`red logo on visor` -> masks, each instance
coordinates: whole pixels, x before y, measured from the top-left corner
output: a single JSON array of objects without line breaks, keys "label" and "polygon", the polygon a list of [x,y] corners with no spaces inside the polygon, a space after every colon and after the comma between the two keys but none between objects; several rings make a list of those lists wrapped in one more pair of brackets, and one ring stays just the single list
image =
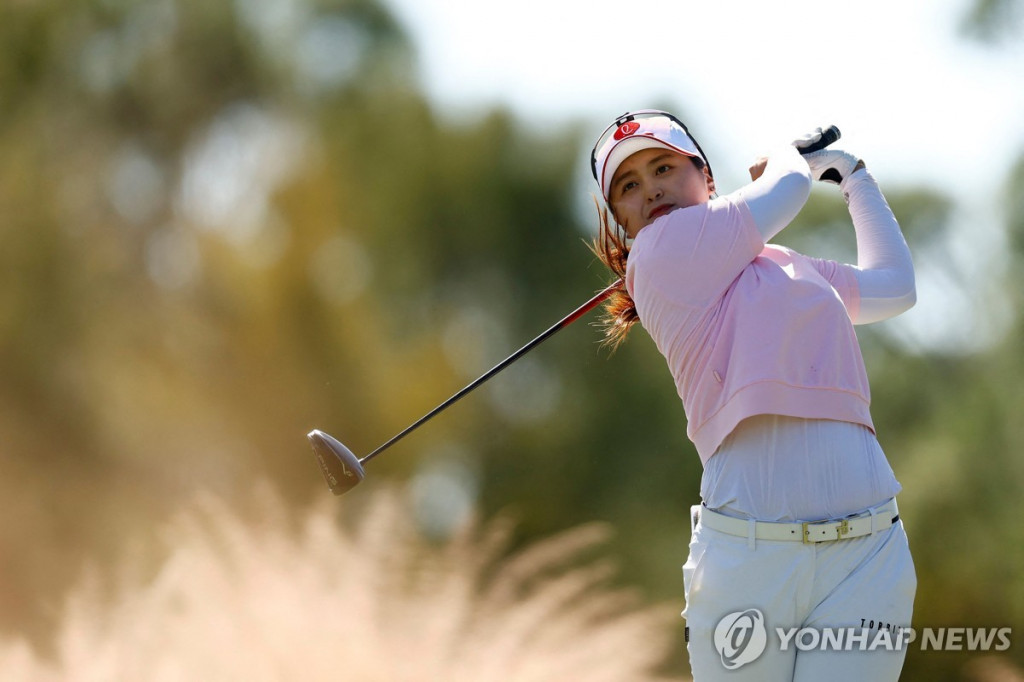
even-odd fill
[{"label": "red logo on visor", "polygon": [[636,132],[640,126],[636,121],[630,121],[621,125],[614,134],[613,138],[616,140],[620,140]]}]

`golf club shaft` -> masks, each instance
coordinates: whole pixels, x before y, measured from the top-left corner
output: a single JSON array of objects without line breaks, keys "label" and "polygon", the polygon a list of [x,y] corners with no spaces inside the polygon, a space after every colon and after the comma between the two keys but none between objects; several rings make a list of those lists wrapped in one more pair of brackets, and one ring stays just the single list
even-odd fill
[{"label": "golf club shaft", "polygon": [[618,280],[594,296],[589,300],[528,343],[415,422],[367,455],[359,460],[361,464],[366,462],[396,443],[407,435],[475,389],[560,330],[574,322],[604,301],[617,289],[622,286],[622,281]]}]

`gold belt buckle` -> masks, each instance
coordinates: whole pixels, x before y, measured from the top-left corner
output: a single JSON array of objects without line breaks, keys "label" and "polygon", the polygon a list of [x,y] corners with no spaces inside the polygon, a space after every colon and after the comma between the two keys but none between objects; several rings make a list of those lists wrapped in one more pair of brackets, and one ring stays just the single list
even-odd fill
[{"label": "gold belt buckle", "polygon": [[848,520],[843,519],[837,528],[837,540],[841,540],[844,536],[848,535],[850,531],[849,524]]},{"label": "gold belt buckle", "polygon": [[[838,522],[836,529],[837,535],[835,539],[840,540],[850,533],[849,521],[845,519]],[[817,523],[805,522],[802,525],[802,542],[805,544],[814,544],[814,541],[810,540],[809,537],[810,527],[815,526],[824,525],[820,522]]]}]

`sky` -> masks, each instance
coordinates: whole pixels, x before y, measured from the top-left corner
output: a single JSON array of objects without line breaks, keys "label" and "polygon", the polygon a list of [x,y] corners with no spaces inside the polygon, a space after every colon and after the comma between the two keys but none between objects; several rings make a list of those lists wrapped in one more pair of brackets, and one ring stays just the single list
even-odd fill
[{"label": "sky", "polygon": [[[528,124],[556,126],[580,120],[583,140],[595,138],[614,117],[632,108],[669,108],[685,119],[707,153],[726,192],[744,180],[747,166],[755,157],[818,126],[837,124],[843,133],[842,148],[863,158],[883,187],[925,186],[939,190],[957,200],[952,265],[965,280],[991,267],[991,256],[1000,252],[999,200],[1008,170],[1024,150],[1024,40],[994,48],[962,39],[957,26],[970,0],[860,0],[856,3],[824,3],[813,0],[712,0],[700,3],[683,0],[520,0],[502,3],[473,0],[384,0],[413,39],[422,88],[446,115],[468,117],[497,105],[508,107]],[[919,303],[904,326],[920,341],[940,339],[954,346],[983,345],[998,334],[998,319],[976,319],[950,327],[950,314],[977,315],[972,299],[988,284],[977,279],[978,291],[958,291],[941,279],[950,273],[919,273]],[[944,292],[922,301],[922,283]],[[580,161],[581,188],[589,181],[585,158]]]},{"label": "sky", "polygon": [[930,0],[926,3],[872,0],[838,4],[801,0],[774,2],[747,0],[625,2],[608,0],[518,0],[514,4],[458,0],[385,0],[414,38],[424,87],[439,105],[454,113],[469,113],[496,104],[508,106],[527,120],[582,118],[592,123],[592,138],[615,116],[627,110],[668,104],[687,121],[710,154],[745,169],[747,160],[780,141],[788,141],[815,126],[835,123],[844,131],[844,145],[867,160],[877,175],[922,180],[961,191],[965,175],[982,183],[1001,176],[1024,143],[1024,47],[993,49],[958,39],[957,24],[967,0]]}]

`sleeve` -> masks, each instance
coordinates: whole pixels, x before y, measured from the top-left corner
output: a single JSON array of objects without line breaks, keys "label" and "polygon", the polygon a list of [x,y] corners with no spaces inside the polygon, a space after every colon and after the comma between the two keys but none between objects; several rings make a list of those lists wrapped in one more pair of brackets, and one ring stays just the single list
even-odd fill
[{"label": "sleeve", "polygon": [[765,242],[769,241],[793,220],[805,204],[810,194],[811,180],[807,163],[793,146],[787,145],[770,155],[764,171],[760,177],[736,192],[748,206],[755,223]]},{"label": "sleeve", "polygon": [[837,293],[845,308],[850,319],[856,324],[861,315],[862,304],[861,290],[856,267],[851,265],[829,260],[802,256],[832,287]]},{"label": "sleeve", "polygon": [[749,263],[755,259],[764,247],[764,242],[745,203],[728,196],[714,199],[704,204],[673,211],[641,230],[634,242],[628,261],[626,283],[631,295],[666,297],[682,305],[703,306],[723,293]]},{"label": "sleeve", "polygon": [[857,266],[853,269],[858,285],[860,302],[858,314],[852,317],[854,324],[865,324],[884,320],[898,315],[912,307],[916,301],[915,275],[910,252],[897,221],[874,179],[867,170],[863,169],[850,175],[843,183],[842,190],[847,201],[856,234],[857,252]]}]

